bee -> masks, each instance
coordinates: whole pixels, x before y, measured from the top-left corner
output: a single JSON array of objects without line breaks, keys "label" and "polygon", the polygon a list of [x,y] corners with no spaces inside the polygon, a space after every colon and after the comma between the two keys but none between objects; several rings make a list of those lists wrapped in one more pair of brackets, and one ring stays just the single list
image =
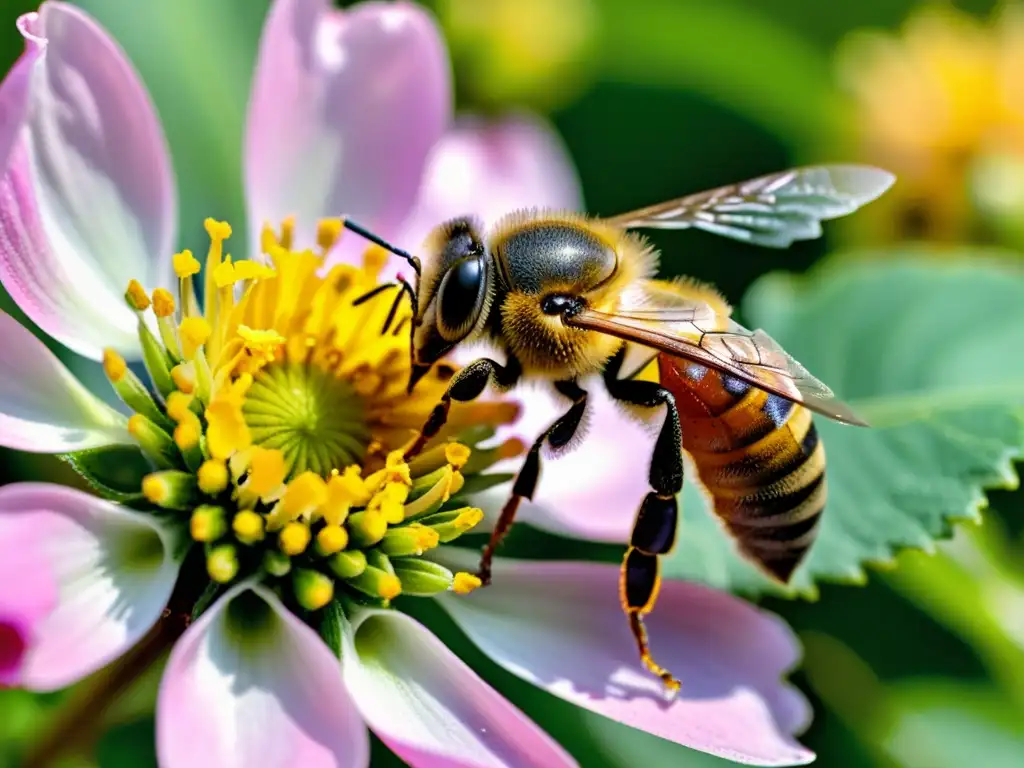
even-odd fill
[{"label": "bee", "polygon": [[[462,344],[484,340],[504,353],[504,364],[487,356],[470,363],[455,374],[406,455],[415,456],[444,426],[452,401],[473,401],[490,385],[505,391],[525,379],[544,380],[567,402],[567,409],[530,446],[479,564],[479,578],[488,584],[494,552],[513,522],[521,499],[532,499],[540,475],[542,447],[556,453],[569,447],[583,423],[589,395],[579,382],[598,374],[611,397],[631,409],[662,409],[665,414],[648,467],[649,492],[640,505],[621,567],[620,600],[643,665],[674,693],[680,682],[652,658],[643,617],[655,607],[660,581],[659,558],[671,552],[675,541],[686,456],[716,513],[742,553],[775,581],[787,583],[814,541],[826,500],[825,457],[810,411],[848,425],[867,424],[762,330],[749,331],[731,319],[731,308],[714,288],[691,280],[656,280],[657,252],[633,230],[640,228],[699,229],[753,244],[777,248],[821,236],[821,221],[847,215],[884,193],[895,180],[891,174],[871,167],[840,165],[794,169],[691,195],[606,219],[544,209],[510,212],[488,231],[468,216],[437,225],[422,246],[423,260],[389,244],[349,220],[345,226],[405,259],[417,274],[415,286],[404,280],[378,287],[359,302],[390,288],[398,288],[385,328],[391,324],[403,295],[411,300],[410,350],[412,369],[408,391],[440,360]],[[657,382],[638,375],[656,363]]]}]

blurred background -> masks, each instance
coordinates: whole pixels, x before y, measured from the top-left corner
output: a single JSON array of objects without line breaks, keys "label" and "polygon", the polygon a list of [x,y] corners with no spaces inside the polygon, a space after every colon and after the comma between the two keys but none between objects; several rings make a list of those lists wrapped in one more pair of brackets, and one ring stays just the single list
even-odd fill
[{"label": "blurred background", "polygon": [[[688,274],[714,283],[736,304],[756,278],[774,270],[803,271],[832,251],[929,242],[936,258],[963,243],[1024,249],[1024,11],[987,0],[951,3],[914,0],[487,0],[432,0],[451,47],[460,109],[496,114],[525,109],[546,114],[560,131],[577,166],[590,212],[608,214],[799,164],[824,161],[871,161],[897,173],[901,181],[888,196],[861,214],[827,229],[826,238],[779,252],[752,248],[697,232],[656,234],[665,274]],[[829,768],[962,766],[973,760],[990,768],[1024,765],[1024,493],[991,493],[985,526],[962,531],[934,555],[904,553],[896,570],[871,571],[866,586],[822,585],[817,601],[768,599],[763,603],[789,620],[805,644],[806,660],[794,679],[812,700],[817,717],[804,740]],[[267,0],[78,0],[125,46],[154,97],[170,141],[180,186],[183,241],[199,243],[203,216],[242,222],[240,142],[249,81]],[[584,766],[724,766],[728,764],[592,716],[531,688],[484,659],[443,617],[427,616],[470,663],[570,749]],[[155,673],[112,711],[93,758],[69,758],[67,765],[154,766],[151,716]],[[44,696],[0,691],[0,765],[17,765],[21,752],[73,692]],[[61,463],[6,452],[0,476],[72,480]],[[22,51],[13,18],[37,5],[28,0],[0,2],[0,71]],[[385,750],[376,748],[374,766],[392,763]]]}]

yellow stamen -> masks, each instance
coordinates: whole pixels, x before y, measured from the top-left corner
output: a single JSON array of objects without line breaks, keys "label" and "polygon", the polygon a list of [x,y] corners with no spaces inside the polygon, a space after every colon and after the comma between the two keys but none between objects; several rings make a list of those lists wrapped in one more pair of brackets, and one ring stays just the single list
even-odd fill
[{"label": "yellow stamen", "polygon": [[250,458],[249,475],[245,489],[261,498],[268,497],[280,488],[286,477],[288,470],[284,455],[280,450],[255,447]]},{"label": "yellow stamen", "polygon": [[174,299],[170,292],[162,288],[158,288],[153,293],[152,299],[154,312],[158,318],[169,317],[173,315],[176,308]]},{"label": "yellow stamen", "polygon": [[378,511],[367,510],[353,514],[349,517],[347,526],[351,537],[356,546],[363,547],[372,546],[381,540],[387,531],[388,524],[382,513]]},{"label": "yellow stamen", "polygon": [[401,582],[396,575],[389,574],[385,574],[380,580],[378,587],[378,593],[380,597],[388,600],[393,599],[400,595],[402,590]]},{"label": "yellow stamen", "polygon": [[462,469],[470,457],[471,453],[470,449],[462,444],[453,442],[446,445],[445,450],[445,456],[448,463],[455,469]]},{"label": "yellow stamen", "polygon": [[171,371],[171,377],[174,384],[180,392],[189,395],[194,393],[196,386],[196,377],[194,364],[191,362],[178,364]]},{"label": "yellow stamen", "polygon": [[295,216],[288,216],[282,221],[281,230],[281,234],[278,240],[280,247],[288,251],[293,247],[295,227]]},{"label": "yellow stamen", "polygon": [[244,510],[237,513],[234,517],[232,523],[232,529],[235,535],[242,543],[250,545],[262,540],[264,537],[264,521],[261,515],[250,510]]},{"label": "yellow stamen", "polygon": [[207,342],[212,332],[210,325],[203,317],[187,317],[180,323],[179,328],[182,344],[182,355],[187,360],[192,360],[201,346]]},{"label": "yellow stamen", "polygon": [[454,577],[452,588],[455,593],[462,595],[468,594],[481,586],[482,582],[480,578],[475,575],[465,572],[457,572]]},{"label": "yellow stamen", "polygon": [[236,279],[235,269],[229,258],[218,265],[213,273],[213,278],[217,288],[221,289],[232,286]]},{"label": "yellow stamen", "polygon": [[127,371],[127,362],[115,351],[109,348],[104,350],[103,355],[103,366],[106,376],[114,383],[120,382],[124,377]]},{"label": "yellow stamen", "polygon": [[286,342],[286,338],[272,329],[264,330],[253,329],[243,324],[238,327],[238,334],[244,344],[244,348],[255,357],[260,365],[272,362],[275,358],[279,347]]},{"label": "yellow stamen", "polygon": [[279,535],[279,542],[282,552],[290,556],[295,556],[304,552],[310,543],[311,535],[308,525],[298,522],[289,522],[281,531]]},{"label": "yellow stamen", "polygon": [[224,510],[219,507],[207,505],[201,505],[194,510],[190,519],[190,533],[193,539],[200,542],[211,542],[221,537],[225,531]]},{"label": "yellow stamen", "polygon": [[473,528],[483,520],[484,514],[480,508],[465,508],[458,516],[454,522],[455,526],[467,531]]},{"label": "yellow stamen", "polygon": [[348,544],[349,537],[347,531],[339,525],[328,525],[319,531],[316,542],[317,550],[321,555],[326,556],[334,554],[346,548]]},{"label": "yellow stamen", "polygon": [[333,474],[327,483],[327,497],[321,508],[321,513],[328,525],[341,525],[347,516],[352,505],[364,505],[368,503],[371,497],[364,487],[358,466],[350,466],[342,474]]},{"label": "yellow stamen", "polygon": [[185,279],[200,272],[201,268],[199,261],[195,258],[190,250],[185,250],[173,256],[173,267],[176,274],[180,279]]},{"label": "yellow stamen", "polygon": [[234,262],[235,279],[239,281],[244,280],[257,280],[268,279],[273,277],[277,274],[272,268],[254,261],[248,260]]},{"label": "yellow stamen", "polygon": [[225,544],[214,549],[207,557],[207,571],[211,579],[219,583],[228,583],[237,575],[239,568],[237,553],[232,545]]},{"label": "yellow stamen", "polygon": [[337,218],[319,220],[317,228],[317,243],[325,256],[331,250],[340,238],[343,228],[342,220]]},{"label": "yellow stamen", "polygon": [[193,415],[193,418],[181,421],[174,430],[173,437],[176,445],[183,451],[190,450],[199,444],[201,433],[201,427],[197,419]]},{"label": "yellow stamen", "polygon": [[149,308],[151,302],[149,297],[142,286],[138,281],[133,279],[129,284],[125,296],[127,301],[132,308],[138,311],[144,311]]},{"label": "yellow stamen", "polygon": [[211,459],[204,462],[200,467],[197,473],[198,486],[203,493],[210,495],[214,495],[221,492],[227,487],[228,481],[228,473],[226,465],[223,461]]},{"label": "yellow stamen", "polygon": [[295,572],[293,579],[293,589],[297,602],[305,609],[311,611],[319,610],[330,602],[334,594],[334,585],[332,580],[327,576],[319,572],[305,569],[300,569]]},{"label": "yellow stamen", "polygon": [[287,520],[294,520],[300,517],[310,519],[313,512],[319,508],[327,499],[327,486],[324,480],[319,475],[307,470],[299,475],[289,483],[281,502],[281,514]]},{"label": "yellow stamen", "polygon": [[147,500],[154,504],[161,505],[168,497],[170,489],[163,477],[158,473],[154,473],[144,477],[142,483],[142,491]]},{"label": "yellow stamen", "polygon": [[[233,399],[228,398],[215,400],[206,408],[207,428],[207,448],[214,459],[227,459],[235,452],[249,447],[252,441],[251,433],[242,413],[241,406]],[[284,461],[282,454],[279,463],[283,466]],[[284,479],[283,470],[278,484]]]},{"label": "yellow stamen", "polygon": [[167,413],[174,421],[179,422],[185,421],[192,414],[190,407],[192,396],[183,392],[177,391],[171,393],[168,397],[166,403],[166,409]]},{"label": "yellow stamen", "polygon": [[380,511],[387,523],[394,525],[402,522],[405,518],[404,505],[409,493],[409,486],[395,482],[390,482],[372,498],[367,508],[370,511]]}]

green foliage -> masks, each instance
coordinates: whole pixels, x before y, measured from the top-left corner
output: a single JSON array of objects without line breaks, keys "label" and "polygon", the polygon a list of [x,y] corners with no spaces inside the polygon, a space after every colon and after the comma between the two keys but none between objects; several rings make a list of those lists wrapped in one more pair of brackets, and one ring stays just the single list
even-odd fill
[{"label": "green foliage", "polygon": [[[1024,277],[1018,269],[979,252],[965,252],[939,260],[919,254],[896,253],[834,263],[803,278],[769,276],[754,286],[743,306],[749,325],[764,328],[813,373],[827,383],[874,426],[866,430],[815,418],[828,455],[829,498],[817,543],[794,577],[793,588],[802,595],[815,595],[815,580],[863,582],[863,564],[891,564],[894,554],[905,548],[931,549],[934,539],[950,536],[952,521],[978,518],[986,489],[1015,487],[1017,479],[1011,463],[1024,447]],[[666,567],[670,576],[698,579],[725,588],[754,594],[779,590],[734,553],[733,546],[707,510],[698,491],[690,486],[684,493],[684,523],[680,546]]]},{"label": "green foliage", "polygon": [[100,740],[96,748],[96,758],[97,768],[156,768],[157,764],[154,739],[154,723],[152,718],[145,717],[130,722],[112,727]]},{"label": "green foliage", "polygon": [[142,500],[141,485],[143,477],[154,469],[138,447],[125,445],[115,445],[65,454],[61,456],[98,494],[106,498],[124,503]]}]

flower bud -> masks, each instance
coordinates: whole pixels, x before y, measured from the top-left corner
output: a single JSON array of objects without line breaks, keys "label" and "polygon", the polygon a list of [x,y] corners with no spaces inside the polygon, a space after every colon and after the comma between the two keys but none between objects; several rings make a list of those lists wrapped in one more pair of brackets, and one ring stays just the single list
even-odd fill
[{"label": "flower bud", "polygon": [[149,474],[142,479],[142,491],[147,500],[156,505],[168,509],[183,511],[191,509],[195,502],[197,495],[197,489],[194,476],[187,472],[176,470],[166,470]]},{"label": "flower bud", "polygon": [[390,557],[421,556],[428,550],[437,546],[440,540],[437,531],[418,523],[412,524],[388,530],[380,544],[380,548],[383,553]]},{"label": "flower bud", "polygon": [[135,413],[128,420],[128,432],[136,441],[144,453],[160,467],[165,468],[171,468],[178,465],[179,458],[179,452],[171,436],[153,421],[140,413]]},{"label": "flower bud", "polygon": [[387,522],[382,513],[378,511],[362,511],[349,515],[346,526],[348,528],[352,545],[359,548],[369,547],[379,542],[384,536],[387,531]]},{"label": "flower bud", "polygon": [[227,529],[226,518],[224,509],[218,506],[208,505],[202,505],[195,508],[190,519],[190,532],[193,539],[202,542],[212,542],[224,535]]},{"label": "flower bud", "polygon": [[430,597],[447,591],[452,587],[454,577],[451,571],[436,563],[416,558],[398,558],[393,563],[395,574],[401,582],[403,593],[411,596],[424,597]]},{"label": "flower bud", "polygon": [[364,552],[360,550],[346,550],[335,553],[329,560],[328,564],[332,571],[340,578],[346,580],[352,579],[360,575],[367,568],[367,561]]},{"label": "flower bud", "polygon": [[334,584],[331,578],[320,572],[308,569],[295,569],[292,578],[293,591],[298,603],[307,610],[313,611],[318,610],[330,602],[334,594]]},{"label": "flower bud", "polygon": [[107,377],[119,398],[133,411],[143,415],[166,430],[170,430],[174,425],[160,409],[155,402],[144,384],[128,366],[124,359],[112,349],[105,349],[103,355],[103,367]]},{"label": "flower bud", "polygon": [[230,582],[237,575],[239,568],[237,553],[233,545],[229,544],[223,544],[210,550],[207,556],[207,572],[212,580],[224,584]]}]

